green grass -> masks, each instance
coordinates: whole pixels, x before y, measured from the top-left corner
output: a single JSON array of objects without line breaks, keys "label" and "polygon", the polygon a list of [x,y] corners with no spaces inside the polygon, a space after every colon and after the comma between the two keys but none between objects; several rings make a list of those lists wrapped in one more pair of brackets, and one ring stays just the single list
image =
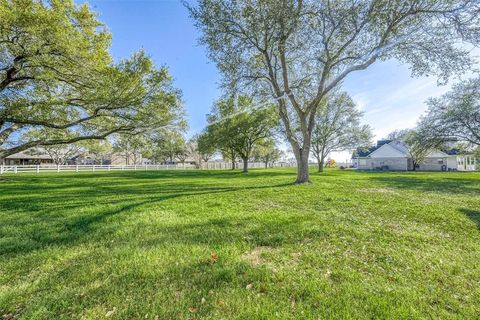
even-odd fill
[{"label": "green grass", "polygon": [[297,186],[290,183],[296,176],[292,169],[274,170],[253,170],[248,174],[222,171],[128,172],[22,175],[0,177],[0,318],[27,319],[271,319],[276,318],[303,319],[347,319],[478,318],[480,314],[480,173],[368,173],[334,170],[312,176],[313,184]]}]

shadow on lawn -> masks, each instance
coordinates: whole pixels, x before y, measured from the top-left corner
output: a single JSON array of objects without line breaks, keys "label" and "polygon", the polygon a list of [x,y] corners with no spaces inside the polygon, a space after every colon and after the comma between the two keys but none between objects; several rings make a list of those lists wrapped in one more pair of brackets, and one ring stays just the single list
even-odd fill
[{"label": "shadow on lawn", "polygon": [[463,208],[459,210],[464,214],[471,220],[475,223],[478,229],[480,230],[480,210],[475,210]]},{"label": "shadow on lawn", "polygon": [[[2,232],[3,240],[0,247],[0,255],[12,255],[23,254],[49,246],[64,245],[77,245],[83,242],[92,240],[92,235],[101,228],[101,235],[95,234],[100,238],[105,237],[114,232],[116,224],[112,223],[113,227],[104,223],[108,218],[124,214],[140,206],[156,204],[169,199],[233,192],[245,190],[256,190],[292,185],[289,183],[239,187],[217,186],[189,181],[176,183],[163,182],[159,183],[125,183],[121,181],[117,184],[107,180],[104,184],[83,182],[76,187],[63,186],[63,181],[59,181],[51,186],[43,187],[41,193],[33,191],[29,184],[17,184],[11,187],[10,193],[17,196],[3,201],[0,213],[0,221],[9,234]],[[197,236],[191,234],[192,239],[184,241],[198,242],[202,238],[205,226],[192,225],[166,228],[158,233],[170,236],[157,238],[155,242],[176,239],[181,241],[183,233],[181,229],[188,228],[194,232],[198,232]],[[89,208],[89,203],[95,204]],[[167,173],[160,176],[168,176]]]},{"label": "shadow on lawn", "polygon": [[427,177],[423,175],[414,176],[413,174],[409,175],[386,175],[376,176],[374,173],[369,179],[376,181],[394,188],[417,190],[427,192],[437,192],[453,194],[467,193],[480,195],[480,180],[478,179],[467,177],[457,178],[450,178],[443,176],[433,177]]}]

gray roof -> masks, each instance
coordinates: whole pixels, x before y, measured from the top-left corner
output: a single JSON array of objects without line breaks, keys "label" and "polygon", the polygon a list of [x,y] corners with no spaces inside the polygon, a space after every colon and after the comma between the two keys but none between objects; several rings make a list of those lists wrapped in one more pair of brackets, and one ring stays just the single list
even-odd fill
[{"label": "gray roof", "polygon": [[404,144],[398,141],[393,141],[387,144],[404,154],[408,154],[408,150],[407,149],[404,145]]},{"label": "gray roof", "polygon": [[32,155],[21,152],[6,156],[5,159],[52,159],[49,155],[43,154],[36,155]]}]

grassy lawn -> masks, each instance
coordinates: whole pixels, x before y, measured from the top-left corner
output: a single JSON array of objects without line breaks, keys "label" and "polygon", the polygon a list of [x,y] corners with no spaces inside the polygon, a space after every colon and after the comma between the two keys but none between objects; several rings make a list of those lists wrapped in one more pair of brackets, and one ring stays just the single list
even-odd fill
[{"label": "grassy lawn", "polygon": [[313,184],[298,186],[290,184],[296,176],[292,169],[273,170],[253,170],[247,174],[223,171],[129,172],[23,175],[0,177],[0,318],[11,319],[224,319],[323,318],[347,319],[480,318],[480,173],[364,173],[334,170],[312,176]]}]

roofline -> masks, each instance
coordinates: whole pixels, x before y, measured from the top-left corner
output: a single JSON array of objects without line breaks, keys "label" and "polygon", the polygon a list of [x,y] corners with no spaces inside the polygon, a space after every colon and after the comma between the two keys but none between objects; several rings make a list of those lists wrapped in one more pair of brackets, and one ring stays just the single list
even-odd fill
[{"label": "roofline", "polygon": [[[368,156],[369,157],[370,157],[376,152],[385,146],[389,146],[392,149],[401,154],[403,154],[400,150],[397,149],[390,145],[390,143],[386,143],[388,144],[384,144],[370,153]],[[407,157],[409,156],[404,154],[404,155],[403,157],[409,158]]]}]

